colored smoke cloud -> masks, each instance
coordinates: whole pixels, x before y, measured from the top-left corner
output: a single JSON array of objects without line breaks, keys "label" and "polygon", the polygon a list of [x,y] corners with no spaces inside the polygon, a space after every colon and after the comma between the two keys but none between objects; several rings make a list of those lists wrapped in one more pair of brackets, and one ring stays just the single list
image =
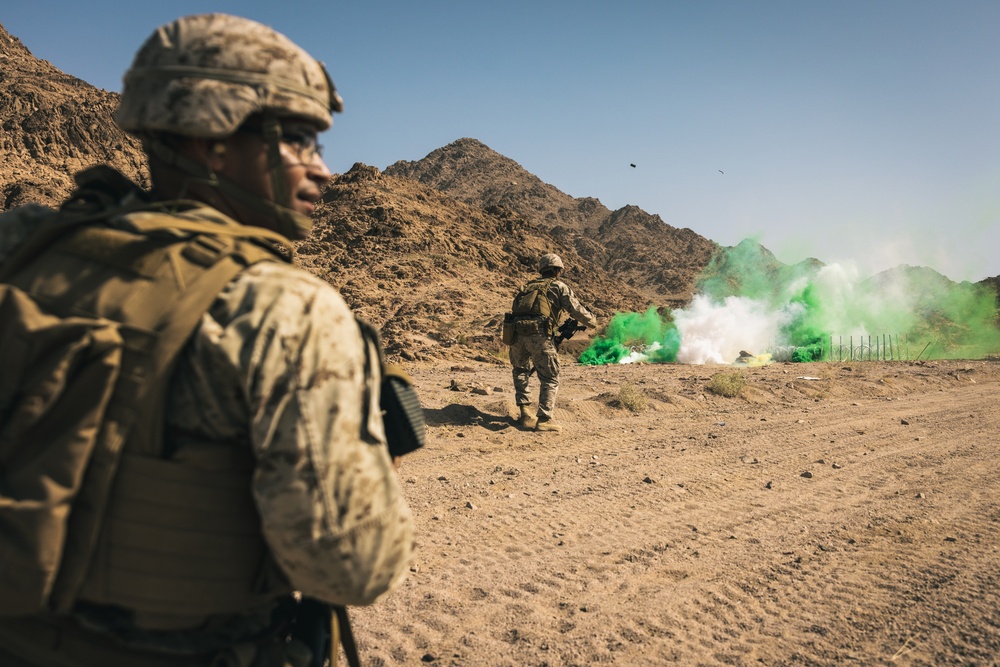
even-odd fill
[{"label": "colored smoke cloud", "polygon": [[842,358],[870,342],[877,353],[897,359],[977,358],[1000,353],[996,291],[981,285],[953,282],[932,269],[904,266],[863,279],[855,266],[842,264],[823,265],[812,260],[791,266],[784,265],[759,244],[749,240],[718,253],[699,278],[696,295],[687,307],[670,311],[651,308],[644,313],[617,313],[604,331],[580,357],[581,363],[593,364],[645,362],[732,363],[746,350],[753,356],[772,354],[775,358],[802,361]]}]

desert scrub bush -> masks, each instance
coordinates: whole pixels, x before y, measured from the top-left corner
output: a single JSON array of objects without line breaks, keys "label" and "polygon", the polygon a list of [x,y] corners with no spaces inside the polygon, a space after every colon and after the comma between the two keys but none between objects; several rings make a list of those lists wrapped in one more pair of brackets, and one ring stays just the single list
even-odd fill
[{"label": "desert scrub bush", "polygon": [[712,376],[707,385],[706,389],[711,392],[718,395],[731,398],[739,395],[745,386],[746,382],[744,375],[739,372],[729,372],[727,373],[718,373]]},{"label": "desert scrub bush", "polygon": [[648,399],[643,390],[631,383],[625,383],[620,387],[617,397],[617,402],[623,407],[632,412],[638,412],[646,408]]}]

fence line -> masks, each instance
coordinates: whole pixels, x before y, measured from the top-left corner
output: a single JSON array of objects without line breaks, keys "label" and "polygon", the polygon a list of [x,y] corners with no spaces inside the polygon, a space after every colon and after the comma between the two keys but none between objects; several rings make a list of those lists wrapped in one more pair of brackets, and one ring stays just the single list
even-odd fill
[{"label": "fence line", "polygon": [[[911,360],[908,334],[887,334],[867,335],[829,336],[819,340],[820,349],[817,361],[841,362],[854,361],[880,361]],[[771,345],[768,350],[774,361],[793,361],[798,346],[785,346]],[[913,359],[918,359],[931,345],[933,341],[928,341]]]}]

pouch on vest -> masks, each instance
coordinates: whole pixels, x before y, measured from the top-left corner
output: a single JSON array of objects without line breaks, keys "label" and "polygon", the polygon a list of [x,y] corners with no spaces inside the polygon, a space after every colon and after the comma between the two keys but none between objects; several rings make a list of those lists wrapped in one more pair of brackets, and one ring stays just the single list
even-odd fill
[{"label": "pouch on vest", "polygon": [[514,326],[515,319],[513,313],[509,312],[504,314],[504,318],[502,326],[501,339],[503,344],[510,345],[514,342],[515,333]]},{"label": "pouch on vest", "polygon": [[515,335],[532,336],[543,336],[550,335],[551,326],[549,321],[541,318],[519,319],[514,324],[514,329]]},{"label": "pouch on vest", "polygon": [[121,368],[123,340],[116,322],[101,319],[61,318],[43,311],[30,296],[10,285],[0,285],[0,321],[7,323],[0,331],[0,468],[0,604],[0,615],[18,615],[36,612],[46,606],[61,562],[71,505],[80,488]]},{"label": "pouch on vest", "polygon": [[379,406],[382,412],[383,423],[389,452],[392,457],[402,456],[424,446],[426,426],[422,407],[410,378],[401,366],[385,363],[379,335],[373,325],[363,319],[355,318],[366,341],[377,350],[382,375]]},{"label": "pouch on vest", "polygon": [[553,309],[548,297],[548,290],[554,278],[544,278],[534,280],[526,284],[513,300],[511,312],[516,316],[539,316],[545,318],[551,318]]},{"label": "pouch on vest", "polygon": [[[538,278],[526,284],[513,300],[511,311],[517,321],[515,327],[515,333],[530,335],[534,334],[551,335],[555,332],[557,312],[550,301],[548,294],[550,287],[555,278]],[[541,330],[534,324],[529,327],[522,326],[522,320],[534,321],[542,321],[545,325]]]},{"label": "pouch on vest", "polygon": [[424,446],[425,438],[425,421],[421,404],[409,377],[401,367],[389,364],[383,368],[383,380],[381,385],[380,404],[383,411],[383,417],[389,451],[392,457],[402,456]]}]

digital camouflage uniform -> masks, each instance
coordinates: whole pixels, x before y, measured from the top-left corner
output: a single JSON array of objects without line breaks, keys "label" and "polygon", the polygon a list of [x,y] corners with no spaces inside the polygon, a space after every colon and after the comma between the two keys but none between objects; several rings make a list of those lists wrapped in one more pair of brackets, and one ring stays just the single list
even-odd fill
[{"label": "digital camouflage uniform", "polygon": [[[539,421],[552,420],[559,383],[559,363],[557,351],[551,333],[519,333],[515,328],[515,337],[509,349],[515,393],[515,401],[518,406],[530,405],[529,384],[532,368],[537,371],[540,386],[537,413]],[[590,327],[596,327],[596,318],[580,303],[569,286],[560,280],[554,279],[549,286],[548,295],[552,307],[553,331],[563,313]]]}]

